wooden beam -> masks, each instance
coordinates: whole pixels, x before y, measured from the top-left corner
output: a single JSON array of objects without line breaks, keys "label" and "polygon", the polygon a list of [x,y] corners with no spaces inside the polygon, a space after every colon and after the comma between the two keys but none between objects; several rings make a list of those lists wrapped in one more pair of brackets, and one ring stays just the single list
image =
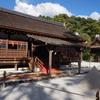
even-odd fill
[{"label": "wooden beam", "polygon": [[35,71],[35,68],[33,68],[34,66],[34,59],[33,55],[34,57],[33,53],[34,49],[33,47],[33,43],[31,43],[31,58],[30,65],[31,63],[30,68],[30,69],[32,72]]},{"label": "wooden beam", "polygon": [[3,86],[5,89],[6,85],[6,71],[4,71],[3,78]]},{"label": "wooden beam", "polygon": [[47,44],[41,44],[37,45],[33,45],[33,48],[43,46],[47,46]]},{"label": "wooden beam", "polygon": [[52,67],[52,56],[53,50],[50,50],[49,53],[49,74],[51,78],[52,74],[52,69],[51,71]]},{"label": "wooden beam", "polygon": [[91,50],[93,47],[94,49],[99,48],[100,48],[100,45],[96,45],[98,46],[90,46]]}]

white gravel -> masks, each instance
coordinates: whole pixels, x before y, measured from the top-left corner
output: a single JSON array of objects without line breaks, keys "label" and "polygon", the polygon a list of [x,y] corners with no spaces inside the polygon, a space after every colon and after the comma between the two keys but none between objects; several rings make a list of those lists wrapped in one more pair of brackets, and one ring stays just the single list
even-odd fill
[{"label": "white gravel", "polygon": [[[59,89],[65,91],[69,91],[75,93],[91,96],[95,97],[96,96],[97,88],[97,86],[95,89],[95,85],[93,88],[86,87],[87,84],[90,85],[92,84],[92,87],[94,85],[93,83],[97,82],[98,86],[99,84],[98,89],[100,89],[100,81],[97,81],[100,76],[99,72],[96,70],[96,68],[93,68],[93,70],[89,73],[84,75],[80,75],[69,77],[58,78],[45,80],[32,83],[25,83],[14,86],[9,86],[5,88],[0,88],[0,100],[95,100],[97,99],[89,98],[90,97],[85,97],[78,95],[67,93],[66,93],[59,91],[47,88],[37,86],[40,85],[41,85],[54,88],[57,89]],[[99,64],[95,64],[96,67],[98,67],[98,66],[100,63]],[[85,83],[89,80],[90,80],[89,83]]]}]

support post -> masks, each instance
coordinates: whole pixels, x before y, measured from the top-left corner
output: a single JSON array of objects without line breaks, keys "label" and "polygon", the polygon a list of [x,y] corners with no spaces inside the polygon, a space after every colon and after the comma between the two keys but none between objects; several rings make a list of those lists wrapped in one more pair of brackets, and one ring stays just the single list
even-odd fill
[{"label": "support post", "polygon": [[92,58],[91,60],[92,54],[90,53],[89,65],[90,68],[91,64]]},{"label": "support post", "polygon": [[81,72],[81,63],[82,57],[82,53],[83,52],[79,51],[79,57],[78,66],[79,66],[78,71],[79,75]]},{"label": "support post", "polygon": [[31,45],[32,50],[31,51],[31,55],[32,61],[31,59],[32,63],[32,72],[33,70],[33,42]]},{"label": "support post", "polygon": [[60,67],[60,53],[58,53],[58,70]]},{"label": "support post", "polygon": [[30,69],[32,72],[35,71],[35,68],[33,68],[34,66],[34,59],[33,55],[34,57],[33,52],[34,50],[33,43],[31,43],[31,60],[30,65],[31,63],[30,68]]},{"label": "support post", "polygon": [[6,85],[6,71],[4,71],[3,78],[3,86],[5,89]]},{"label": "support post", "polygon": [[51,71],[52,67],[52,56],[53,50],[50,50],[49,53],[49,74],[51,78],[52,73],[52,69]]}]

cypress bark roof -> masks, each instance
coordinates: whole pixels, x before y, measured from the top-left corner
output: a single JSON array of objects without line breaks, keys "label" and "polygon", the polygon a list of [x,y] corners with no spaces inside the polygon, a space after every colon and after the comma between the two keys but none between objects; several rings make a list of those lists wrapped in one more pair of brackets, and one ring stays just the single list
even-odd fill
[{"label": "cypress bark roof", "polygon": [[100,37],[95,38],[94,40],[90,45],[91,48],[100,48]]},{"label": "cypress bark roof", "polygon": [[0,7],[0,26],[1,28],[4,27],[11,29],[10,28],[16,29],[21,31],[22,29],[22,31],[31,32],[32,34],[36,33],[34,34],[39,34],[48,36],[57,37],[65,39],[74,40],[81,41],[85,41],[88,39],[83,38],[71,33],[69,30],[67,30],[63,24],[64,23],[61,23],[55,22],[40,18],[25,14],[10,10],[3,8]]}]

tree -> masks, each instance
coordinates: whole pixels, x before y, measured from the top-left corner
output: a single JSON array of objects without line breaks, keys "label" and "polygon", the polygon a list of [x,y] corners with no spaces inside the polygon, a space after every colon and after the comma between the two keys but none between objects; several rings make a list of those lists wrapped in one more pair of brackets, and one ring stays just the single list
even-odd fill
[{"label": "tree", "polygon": [[65,14],[60,14],[55,16],[54,16],[53,20],[57,22],[63,23],[67,23],[65,22],[70,18]]},{"label": "tree", "polygon": [[53,21],[52,20],[54,19],[48,16],[44,16],[40,15],[39,17],[45,19]]},{"label": "tree", "polygon": [[80,34],[80,36],[88,39],[85,44],[89,45],[91,42],[91,38],[88,34],[84,33],[82,34]]}]

